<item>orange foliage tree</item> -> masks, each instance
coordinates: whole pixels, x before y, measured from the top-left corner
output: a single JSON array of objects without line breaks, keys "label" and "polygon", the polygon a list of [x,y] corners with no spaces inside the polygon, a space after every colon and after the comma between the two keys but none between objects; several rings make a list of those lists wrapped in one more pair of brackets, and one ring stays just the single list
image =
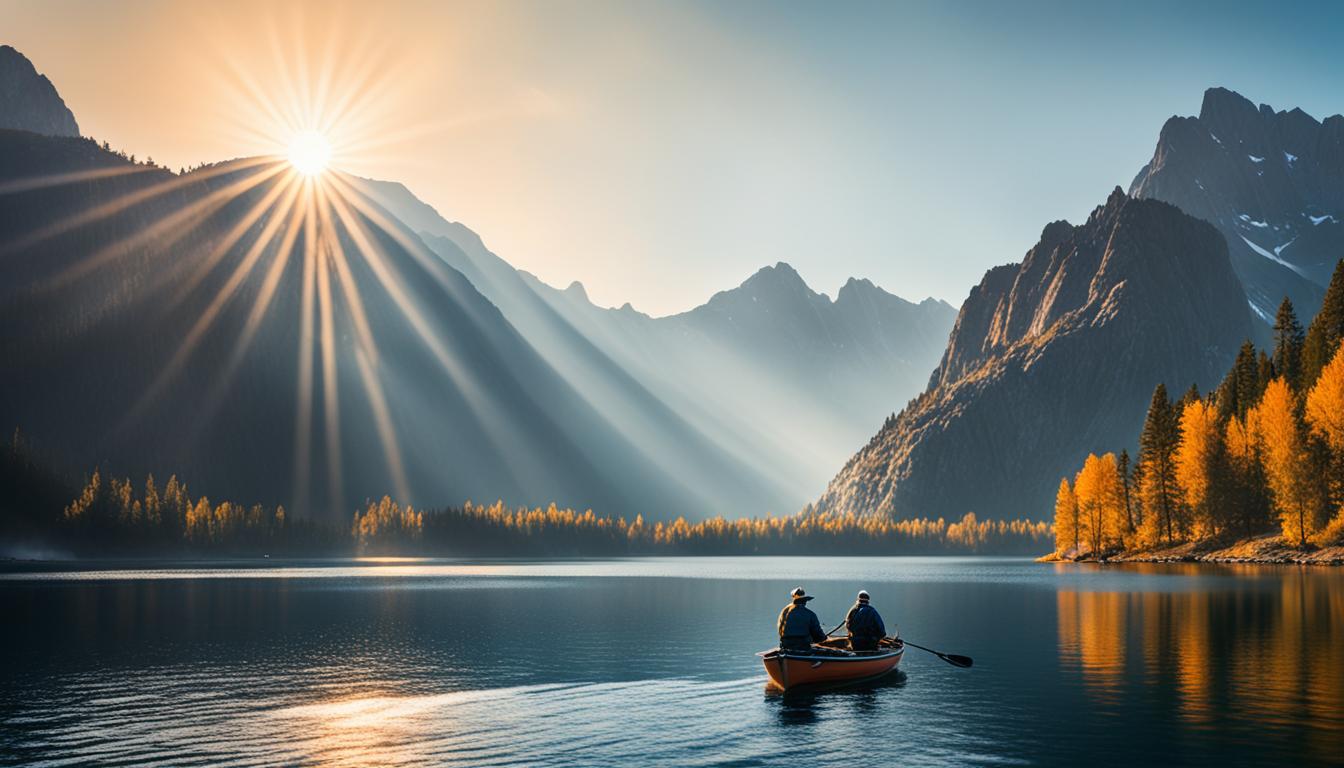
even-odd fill
[{"label": "orange foliage tree", "polygon": [[1222,517],[1226,512],[1216,503],[1220,478],[1218,474],[1222,457],[1222,431],[1216,409],[1202,400],[1195,400],[1186,404],[1180,416],[1179,424],[1180,438],[1174,457],[1176,479],[1186,506],[1190,511],[1192,534],[1197,537],[1217,536],[1221,528]]},{"label": "orange foliage tree", "polygon": [[1054,518],[1055,540],[1055,552],[1061,554],[1070,550],[1078,552],[1081,542],[1081,530],[1079,526],[1079,513],[1077,499],[1067,478],[1062,478],[1057,493]]},{"label": "orange foliage tree", "polygon": [[1269,383],[1259,404],[1253,409],[1249,420],[1254,426],[1258,440],[1263,446],[1263,464],[1274,507],[1279,516],[1285,541],[1304,547],[1318,527],[1321,502],[1312,468],[1313,463],[1297,413],[1295,398],[1287,382],[1281,377]]},{"label": "orange foliage tree", "polygon": [[1334,510],[1334,517],[1323,537],[1323,543],[1332,543],[1344,537],[1344,345],[1340,345],[1328,364],[1324,367],[1306,399],[1305,416],[1312,434],[1324,442],[1328,456],[1328,488],[1330,505]]},{"label": "orange foliage tree", "polygon": [[1115,454],[1108,453],[1100,457],[1090,454],[1075,479],[1074,490],[1077,500],[1079,523],[1090,552],[1097,553],[1123,546],[1123,538],[1127,523],[1127,517]]}]

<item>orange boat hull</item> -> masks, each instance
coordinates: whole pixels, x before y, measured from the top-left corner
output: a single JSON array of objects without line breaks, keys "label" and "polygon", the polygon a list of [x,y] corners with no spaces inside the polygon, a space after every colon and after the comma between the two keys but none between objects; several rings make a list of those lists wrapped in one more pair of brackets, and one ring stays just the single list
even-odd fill
[{"label": "orange boat hull", "polygon": [[814,655],[803,652],[781,652],[777,650],[762,654],[763,663],[768,676],[774,685],[785,690],[799,686],[830,685],[876,678],[892,672],[898,665],[903,654],[903,646],[887,647],[877,654]]}]

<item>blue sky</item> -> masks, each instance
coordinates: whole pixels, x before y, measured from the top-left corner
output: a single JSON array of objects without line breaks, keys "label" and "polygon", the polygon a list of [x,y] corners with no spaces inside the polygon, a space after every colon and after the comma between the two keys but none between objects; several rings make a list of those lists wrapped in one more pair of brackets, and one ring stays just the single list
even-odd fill
[{"label": "blue sky", "polygon": [[1100,4],[951,2],[936,5],[842,3],[839,9],[801,4],[799,14],[782,13],[772,4],[713,6],[725,25],[751,37],[764,36],[773,51],[787,51],[814,81],[808,95],[837,106],[829,132],[843,149],[831,186],[835,204],[817,200],[818,211],[849,233],[835,236],[845,245],[836,253],[814,251],[794,258],[806,278],[823,288],[835,286],[849,272],[869,275],[891,290],[912,297],[932,294],[957,303],[988,266],[1018,259],[1049,219],[1078,221],[1116,185],[1126,186],[1151,154],[1162,124],[1172,114],[1197,114],[1204,88],[1220,84],[1281,109],[1299,105],[1318,118],[1344,110],[1340,85],[1344,70],[1342,5],[1147,3]]},{"label": "blue sky", "polygon": [[1150,154],[1168,116],[1197,114],[1204,88],[1219,84],[1280,109],[1300,106],[1318,118],[1344,111],[1344,4],[958,2],[898,3],[409,2],[375,7],[360,3],[212,4],[143,0],[105,7],[60,0],[39,4],[0,0],[7,38],[50,75],[88,133],[143,156],[182,166],[258,150],[237,137],[248,132],[217,130],[221,104],[233,117],[251,113],[222,98],[212,84],[226,64],[268,62],[257,29],[274,26],[282,53],[334,38],[344,56],[352,36],[369,40],[397,59],[385,73],[386,113],[371,131],[399,139],[379,151],[341,159],[348,171],[401,180],[448,217],[472,226],[499,255],[557,285],[582,280],[595,301],[661,314],[690,308],[769,263],[788,261],[817,289],[832,294],[850,276],[866,277],[909,299],[932,295],[958,304],[987,267],[1019,259],[1049,220],[1079,221],[1117,185],[1126,187]]}]

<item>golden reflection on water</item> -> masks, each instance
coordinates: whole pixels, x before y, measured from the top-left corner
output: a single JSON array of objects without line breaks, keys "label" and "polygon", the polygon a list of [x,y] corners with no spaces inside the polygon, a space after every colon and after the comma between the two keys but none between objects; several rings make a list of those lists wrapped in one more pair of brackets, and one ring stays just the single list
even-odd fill
[{"label": "golden reflection on water", "polygon": [[290,734],[289,747],[302,755],[305,763],[326,766],[367,765],[391,765],[423,762],[435,737],[452,735],[455,729],[451,714],[453,707],[473,698],[471,692],[402,696],[380,693],[352,697],[343,692],[333,701],[289,707],[275,711],[281,730]]},{"label": "golden reflection on water", "polygon": [[1138,567],[1136,572],[1211,577],[1221,580],[1207,588],[1178,591],[1061,591],[1057,593],[1058,640],[1061,664],[1078,672],[1086,693],[1098,703],[1116,703],[1128,697],[1154,696],[1153,691],[1169,687],[1179,694],[1170,714],[1196,727],[1214,727],[1226,720],[1252,720],[1263,724],[1309,722],[1312,751],[1323,756],[1341,748],[1344,725],[1344,574],[1307,567],[1266,570],[1264,566],[1228,566],[1214,570],[1205,565]]}]

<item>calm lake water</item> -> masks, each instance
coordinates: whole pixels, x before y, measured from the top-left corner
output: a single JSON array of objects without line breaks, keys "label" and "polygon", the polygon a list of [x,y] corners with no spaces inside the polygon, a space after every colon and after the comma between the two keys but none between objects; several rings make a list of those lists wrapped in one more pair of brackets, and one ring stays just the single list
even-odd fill
[{"label": "calm lake water", "polygon": [[[683,558],[474,564],[451,561],[203,566],[142,570],[55,566],[42,573],[0,572],[4,667],[0,674],[0,765],[317,765],[974,765],[978,764],[1321,765],[1344,762],[1344,571],[1289,567],[1055,566],[1020,560],[925,558]],[[960,670],[911,648],[898,675],[877,686],[809,695],[771,692],[756,652],[774,644],[774,619],[792,587],[802,583],[827,628],[839,622],[858,588],[868,588],[887,621],[913,642],[975,657],[974,669]]]}]

